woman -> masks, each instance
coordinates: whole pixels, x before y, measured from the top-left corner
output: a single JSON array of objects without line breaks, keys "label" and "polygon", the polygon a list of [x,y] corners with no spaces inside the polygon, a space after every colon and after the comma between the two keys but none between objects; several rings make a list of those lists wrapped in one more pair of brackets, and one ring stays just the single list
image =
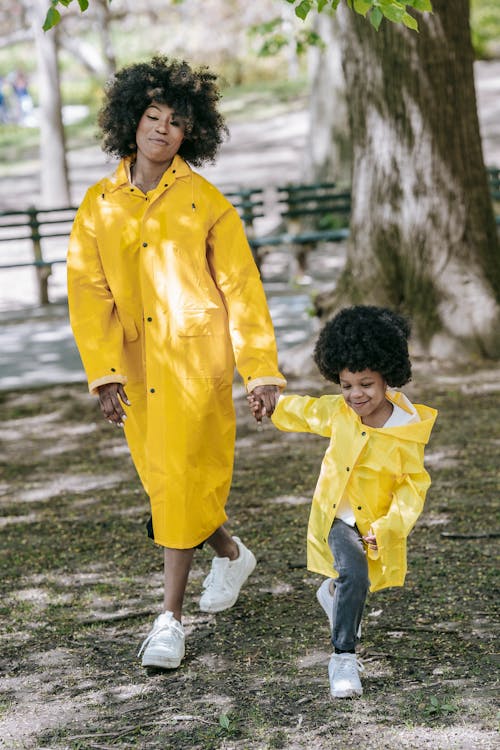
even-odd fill
[{"label": "woman", "polygon": [[278,370],[274,333],[261,283],[237,212],[218,190],[190,168],[213,159],[227,129],[217,107],[219,96],[215,76],[206,69],[192,70],[188,64],[158,56],[147,63],[134,64],[119,71],[109,85],[99,119],[105,152],[122,157],[116,172],[89,189],[75,219],[68,256],[68,291],[71,323],[88,378],[90,391],[98,396],[105,419],[124,428],[132,457],[151,504],[150,534],[164,549],[165,581],[164,612],[158,616],[140,651],[143,666],[177,668],[184,655],[184,633],[181,621],[183,600],[194,549],[207,541],[216,553],[199,605],[203,611],[216,612],[232,607],[255,564],[254,556],[237,537],[231,537],[223,526],[233,464],[235,425],[232,386],[235,364],[246,385],[270,415],[285,381]]}]

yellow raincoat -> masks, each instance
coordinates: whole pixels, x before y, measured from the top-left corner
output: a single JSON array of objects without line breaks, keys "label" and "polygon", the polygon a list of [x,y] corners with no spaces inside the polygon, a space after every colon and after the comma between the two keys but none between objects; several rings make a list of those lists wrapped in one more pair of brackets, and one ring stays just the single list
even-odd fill
[{"label": "yellow raincoat", "polygon": [[406,539],[422,510],[430,478],[424,467],[424,447],[428,440],[437,415],[436,409],[421,405],[412,405],[401,392],[387,390],[387,398],[406,411],[419,413],[420,421],[396,427],[372,428],[363,424],[360,418],[341,396],[328,395],[316,398],[291,395],[281,397],[271,420],[280,430],[308,432],[331,438],[323,460],[311,507],[307,541],[308,569],[329,577],[336,577],[335,562],[328,544],[328,536],[341,498],[345,495],[349,498],[359,531],[364,537],[371,527],[377,539],[378,552],[368,551],[368,568],[371,592],[390,586],[403,585],[406,573]]},{"label": "yellow raincoat", "polygon": [[249,390],[259,384],[286,384],[278,369],[274,333],[261,281],[236,210],[216,188],[197,174],[177,155],[154,191],[144,194],[130,183],[129,159],[122,160],[113,176],[104,179],[89,189],[76,216],[68,252],[68,292],[71,324],[93,394],[99,385],[111,382],[125,383],[129,402],[125,432],[135,466],[151,502],[155,542],[173,548],[192,548],[207,538],[226,520],[225,506],[232,475],[235,429],[232,387],[235,363]]}]

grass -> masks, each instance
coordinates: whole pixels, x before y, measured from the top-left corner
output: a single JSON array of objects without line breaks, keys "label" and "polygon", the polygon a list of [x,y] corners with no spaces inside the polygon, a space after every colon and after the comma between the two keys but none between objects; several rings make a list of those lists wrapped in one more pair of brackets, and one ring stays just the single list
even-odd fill
[{"label": "grass", "polygon": [[[187,656],[179,671],[146,673],[134,655],[161,603],[161,554],[147,539],[143,528],[149,510],[119,433],[100,420],[95,403],[79,385],[3,394],[0,400],[4,442],[1,485],[3,540],[1,559],[2,668],[0,730],[9,748],[69,749],[122,748],[226,750],[383,748],[450,749],[496,747],[493,695],[494,575],[493,503],[498,493],[498,428],[491,416],[500,406],[497,371],[474,371],[474,377],[418,377],[420,388],[413,387],[413,398],[436,406],[441,412],[429,448],[429,465],[433,478],[426,509],[410,540],[407,586],[370,596],[364,618],[361,652],[366,667],[365,694],[359,701],[330,701],[326,666],[330,649],[326,624],[313,595],[319,580],[305,568],[305,533],[311,495],[325,446],[321,438],[280,434],[269,425],[261,434],[252,426],[243,400],[238,403],[238,448],[230,503],[230,530],[241,535],[257,554],[259,564],[235,608],[218,616],[200,614],[196,604],[211,555],[207,549],[197,554],[186,597]],[[321,393],[322,383],[311,382],[307,391]]]}]

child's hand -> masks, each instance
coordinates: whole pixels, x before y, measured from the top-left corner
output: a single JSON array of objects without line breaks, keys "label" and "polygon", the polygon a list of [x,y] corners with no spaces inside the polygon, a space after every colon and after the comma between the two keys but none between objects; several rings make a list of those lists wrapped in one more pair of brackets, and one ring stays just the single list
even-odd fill
[{"label": "child's hand", "polygon": [[261,401],[251,392],[247,397],[248,404],[251,412],[257,422],[261,422],[263,416],[262,411],[263,409]]},{"label": "child's hand", "polygon": [[372,528],[371,527],[367,535],[362,537],[363,540],[371,551],[378,551],[378,548],[375,535]]},{"label": "child's hand", "polygon": [[256,386],[247,397],[250,409],[257,422],[261,423],[264,416],[268,416],[270,418],[276,406],[280,393],[279,386],[267,385],[265,386]]}]

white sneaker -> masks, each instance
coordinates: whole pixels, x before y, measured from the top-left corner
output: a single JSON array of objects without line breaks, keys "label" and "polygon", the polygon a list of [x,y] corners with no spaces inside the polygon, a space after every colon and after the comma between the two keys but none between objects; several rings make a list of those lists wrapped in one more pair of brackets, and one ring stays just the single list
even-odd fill
[{"label": "white sneaker", "polygon": [[335,698],[345,698],[363,695],[363,690],[359,676],[360,672],[364,671],[364,668],[354,653],[342,653],[338,654],[334,653],[331,657],[329,664],[329,670],[330,688],[331,696]]},{"label": "white sneaker", "polygon": [[180,665],[185,653],[185,636],[182,624],[174,617],[172,612],[167,611],[157,617],[151,630],[143,642],[137,656],[142,655],[142,665],[167,669],[176,668]]},{"label": "white sneaker", "polygon": [[[330,590],[330,584],[334,579],[327,578],[321,584],[316,593],[317,600],[325,612],[329,620],[330,632],[333,630],[333,595]],[[357,638],[361,639],[361,622],[357,632]]]},{"label": "white sneaker", "polygon": [[239,549],[239,557],[232,561],[227,557],[213,557],[211,570],[203,583],[204,590],[199,603],[201,611],[212,613],[216,613],[231,608],[237,600],[242,586],[253,571],[256,565],[256,558],[250,550],[246,548],[238,537],[232,537]]}]

